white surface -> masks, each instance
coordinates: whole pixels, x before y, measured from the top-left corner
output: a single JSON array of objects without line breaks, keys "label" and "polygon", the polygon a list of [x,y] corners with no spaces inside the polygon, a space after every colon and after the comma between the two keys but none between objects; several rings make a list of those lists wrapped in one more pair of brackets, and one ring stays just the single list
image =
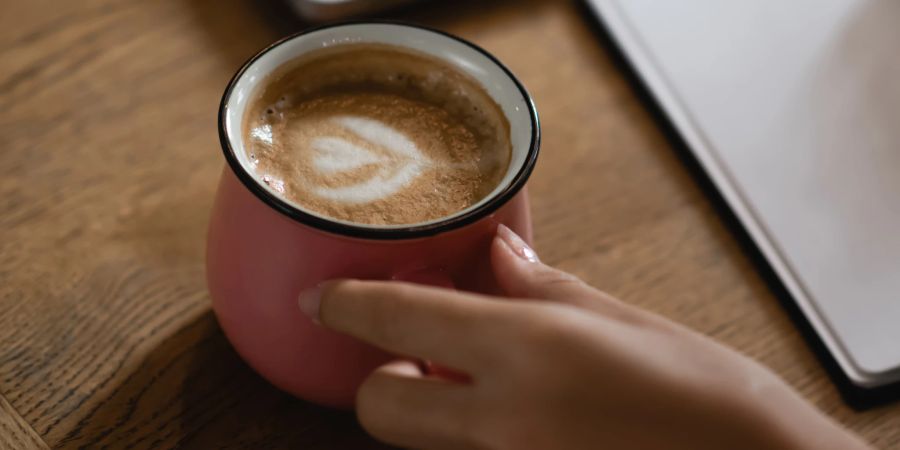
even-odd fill
[{"label": "white surface", "polygon": [[[530,148],[533,126],[527,99],[503,69],[482,53],[465,44],[441,34],[418,28],[392,24],[351,24],[322,29],[293,38],[272,49],[251,64],[236,83],[227,103],[225,130],[238,159],[243,167],[262,187],[296,208],[313,215],[322,216],[290,201],[262,180],[252,167],[244,148],[242,128],[243,117],[249,100],[261,81],[271,72],[285,63],[316,49],[341,45],[360,43],[376,43],[400,46],[437,57],[478,81],[501,108],[510,124],[511,160],[507,173],[495,190],[479,202],[449,217],[461,215],[478,208],[506,188],[525,163]],[[394,225],[365,225],[371,228],[390,229],[424,225],[448,219],[443,217],[436,220],[414,224]],[[360,224],[327,218],[327,220],[360,226]]]},{"label": "white surface", "polygon": [[845,372],[858,385],[870,387],[900,380],[900,0],[756,0],[752,1],[684,0],[672,3],[649,0],[592,0],[593,4],[704,167],[777,272]]}]

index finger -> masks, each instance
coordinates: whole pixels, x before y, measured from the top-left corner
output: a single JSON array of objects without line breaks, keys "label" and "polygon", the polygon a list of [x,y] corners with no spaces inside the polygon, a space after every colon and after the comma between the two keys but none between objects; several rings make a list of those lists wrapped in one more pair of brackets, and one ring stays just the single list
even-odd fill
[{"label": "index finger", "polygon": [[352,336],[391,352],[431,360],[459,369],[471,371],[492,358],[494,344],[488,335],[492,327],[497,325],[507,304],[483,296],[444,289],[400,282],[342,280],[325,283],[319,290],[319,320],[324,326]]}]

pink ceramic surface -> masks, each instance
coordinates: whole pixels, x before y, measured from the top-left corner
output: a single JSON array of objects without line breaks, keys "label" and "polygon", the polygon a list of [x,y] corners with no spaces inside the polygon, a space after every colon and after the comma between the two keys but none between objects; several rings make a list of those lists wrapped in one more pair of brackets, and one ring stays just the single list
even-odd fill
[{"label": "pink ceramic surface", "polygon": [[[386,23],[358,23],[326,27],[292,36],[266,49],[246,63],[227,87],[220,111],[220,136],[228,165],[223,172],[215,200],[208,234],[207,279],[215,313],[230,342],[254,369],[279,388],[310,401],[338,407],[351,407],[356,389],[367,374],[393,356],[348,337],[327,330],[310,322],[297,308],[298,292],[332,278],[400,279],[444,285],[480,292],[493,292],[494,285],[489,263],[489,246],[498,223],[503,223],[530,241],[531,225],[525,183],[535,162],[539,144],[538,117],[526,92],[507,70],[481,49],[449,36],[422,28]],[[320,46],[362,41],[402,45],[439,56],[478,79],[501,106],[510,122],[513,153],[510,171],[492,195],[481,202],[449,218],[407,226],[365,226],[329,220],[282,199],[247,168],[240,128],[247,99],[260,79],[282,63]]]}]

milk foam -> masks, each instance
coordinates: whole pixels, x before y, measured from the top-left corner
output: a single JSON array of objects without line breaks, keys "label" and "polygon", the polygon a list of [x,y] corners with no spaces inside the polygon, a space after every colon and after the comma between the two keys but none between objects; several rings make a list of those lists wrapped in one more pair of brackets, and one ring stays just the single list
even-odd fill
[{"label": "milk foam", "polygon": [[377,120],[367,118],[350,116],[344,116],[334,120],[361,137],[369,141],[382,146],[398,154],[406,155],[407,157],[421,160],[426,158],[411,140],[401,133]]},{"label": "milk foam", "polygon": [[252,99],[243,125],[247,160],[261,182],[280,196],[306,210],[325,217],[363,224],[414,224],[452,215],[474,204],[493,191],[506,172],[510,158],[509,126],[501,109],[478,83],[439,60],[403,49],[377,44],[352,44],[316,51],[289,63],[266,77]]},{"label": "milk foam", "polygon": [[315,194],[336,201],[347,203],[366,203],[389,198],[413,182],[431,162],[416,146],[413,142],[400,132],[377,120],[353,116],[343,116],[332,120],[366,141],[379,146],[389,153],[391,157],[381,156],[339,137],[318,137],[313,140],[312,145],[317,153],[312,161],[314,169],[323,174],[330,174],[355,170],[371,164],[379,165],[379,171],[374,177],[356,184],[336,188],[319,186],[312,189]]},{"label": "milk foam", "polygon": [[386,158],[375,154],[342,138],[334,137],[318,137],[313,140],[312,146],[317,152],[312,165],[319,173],[328,174],[354,170],[370,164],[380,164],[386,162]]}]

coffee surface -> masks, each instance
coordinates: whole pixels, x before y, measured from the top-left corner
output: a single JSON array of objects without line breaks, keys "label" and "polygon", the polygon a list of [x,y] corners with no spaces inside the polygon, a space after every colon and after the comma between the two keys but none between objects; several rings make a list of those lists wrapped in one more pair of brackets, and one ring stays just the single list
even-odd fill
[{"label": "coffee surface", "polygon": [[508,169],[511,151],[509,125],[501,109],[476,81],[434,58],[391,46],[359,44],[319,50],[286,64],[263,81],[251,101],[243,126],[245,146],[251,165],[258,177],[288,200],[319,215],[361,224],[388,225],[414,224],[450,216],[480,201],[496,188]]}]

